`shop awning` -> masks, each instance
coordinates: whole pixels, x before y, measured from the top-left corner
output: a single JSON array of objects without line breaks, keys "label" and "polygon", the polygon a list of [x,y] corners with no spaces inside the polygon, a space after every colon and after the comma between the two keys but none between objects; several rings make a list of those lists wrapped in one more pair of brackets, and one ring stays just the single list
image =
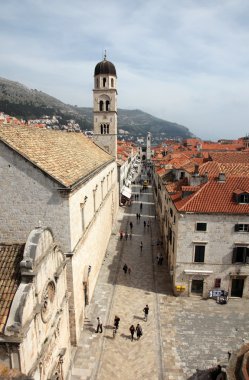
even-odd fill
[{"label": "shop awning", "polygon": [[131,198],[131,189],[125,186],[123,186],[121,193],[122,195],[129,199]]}]

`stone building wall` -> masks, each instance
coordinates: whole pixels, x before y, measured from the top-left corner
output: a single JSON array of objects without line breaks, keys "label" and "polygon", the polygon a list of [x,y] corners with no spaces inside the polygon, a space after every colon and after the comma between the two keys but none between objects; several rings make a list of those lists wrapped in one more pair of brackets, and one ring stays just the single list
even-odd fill
[{"label": "stone building wall", "polygon": [[19,354],[19,368],[22,372],[31,376],[35,379],[48,380],[57,372],[63,371],[64,377],[68,373],[70,364],[71,350],[69,330],[68,298],[67,294],[66,271],[66,260],[64,255],[55,244],[52,233],[49,229],[37,228],[30,233],[25,248],[23,260],[20,265],[22,279],[14,298],[4,332],[6,339],[14,342],[19,340],[20,342],[18,350]]},{"label": "stone building wall", "polygon": [[[210,289],[214,288],[216,278],[221,279],[221,288],[231,292],[231,282],[232,278],[244,278],[244,284],[243,297],[249,298],[249,265],[245,263],[232,263],[233,250],[235,246],[242,245],[249,246],[249,232],[235,232],[235,223],[248,224],[248,216],[244,215],[214,214],[195,214],[187,213],[178,215],[179,219],[176,225],[175,235],[177,239],[175,249],[175,284],[182,284],[186,286],[186,294],[190,294],[191,279],[196,277],[184,273],[185,270],[203,271],[211,271],[212,273],[208,275],[204,274],[204,285],[203,296],[207,297]],[[195,244],[200,245],[205,244],[205,258],[204,263],[194,263],[194,250]],[[207,231],[196,231],[196,222],[207,223]],[[195,275],[199,278],[200,274]]]},{"label": "stone building wall", "polygon": [[31,163],[0,142],[1,155],[0,156],[0,168],[1,172],[0,179],[1,196],[0,209],[1,241],[7,242],[12,240],[15,235],[15,242],[25,242],[30,231],[36,226],[43,225],[52,228],[56,241],[60,242],[64,252],[70,250],[69,208],[68,200],[61,197],[57,190],[60,186]]}]

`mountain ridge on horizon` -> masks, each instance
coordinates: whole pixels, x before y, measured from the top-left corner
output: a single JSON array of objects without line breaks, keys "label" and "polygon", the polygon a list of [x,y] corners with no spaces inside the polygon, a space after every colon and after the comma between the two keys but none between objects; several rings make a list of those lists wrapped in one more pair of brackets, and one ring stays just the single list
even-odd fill
[{"label": "mountain ridge on horizon", "polygon": [[[0,77],[0,111],[4,112],[12,116],[20,117],[26,119],[38,119],[45,115],[51,116],[55,115],[60,117],[64,122],[70,119],[74,119],[80,126],[81,130],[91,130],[93,115],[91,107],[82,107],[74,106],[64,103],[56,98],[36,89],[31,89],[21,83]],[[118,108],[118,129],[123,130],[134,136],[145,136],[149,131],[154,136],[162,135],[166,138],[188,138],[195,137],[188,128],[179,124],[167,121],[154,116],[139,109],[129,110]]]}]

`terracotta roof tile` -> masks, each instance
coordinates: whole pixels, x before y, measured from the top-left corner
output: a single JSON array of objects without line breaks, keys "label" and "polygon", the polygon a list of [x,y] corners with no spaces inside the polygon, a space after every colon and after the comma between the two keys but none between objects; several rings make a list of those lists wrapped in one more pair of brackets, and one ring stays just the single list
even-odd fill
[{"label": "terracotta roof tile", "polygon": [[12,302],[18,287],[20,283],[20,262],[23,258],[24,244],[16,244],[10,245],[0,244],[0,333],[3,333],[4,328],[8,317]]},{"label": "terracotta roof tile", "polygon": [[0,140],[23,156],[64,186],[69,187],[76,183],[83,178],[103,165],[109,163],[115,159],[100,148],[81,133],[57,131],[24,126],[10,127],[0,126]]},{"label": "terracotta roof tile", "polygon": [[223,173],[227,176],[249,176],[249,163],[227,163],[212,161],[210,161],[205,163],[199,167],[199,171],[200,175],[205,175],[203,174],[207,173],[209,178],[212,177],[216,177],[220,174],[218,173]]},{"label": "terracotta roof tile", "polygon": [[209,154],[211,159],[214,161],[221,163],[249,163],[249,152],[247,151],[240,152],[236,151],[238,152],[219,152],[211,153]]},{"label": "terracotta roof tile", "polygon": [[245,193],[249,193],[249,177],[229,177],[223,182],[219,182],[213,178],[204,184],[200,186],[199,190],[193,194],[187,197],[182,199],[179,194],[174,199],[175,205],[179,211],[208,213],[222,213],[245,214],[249,214],[249,204],[240,204],[235,201],[234,193],[238,191],[238,189]]}]

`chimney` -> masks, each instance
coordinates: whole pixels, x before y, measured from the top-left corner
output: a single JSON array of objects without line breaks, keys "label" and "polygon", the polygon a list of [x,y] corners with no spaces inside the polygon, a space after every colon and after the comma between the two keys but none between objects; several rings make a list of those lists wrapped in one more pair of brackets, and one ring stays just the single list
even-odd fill
[{"label": "chimney", "polygon": [[221,173],[221,171],[218,176],[218,182],[222,182],[221,183],[226,181],[225,173]]}]

